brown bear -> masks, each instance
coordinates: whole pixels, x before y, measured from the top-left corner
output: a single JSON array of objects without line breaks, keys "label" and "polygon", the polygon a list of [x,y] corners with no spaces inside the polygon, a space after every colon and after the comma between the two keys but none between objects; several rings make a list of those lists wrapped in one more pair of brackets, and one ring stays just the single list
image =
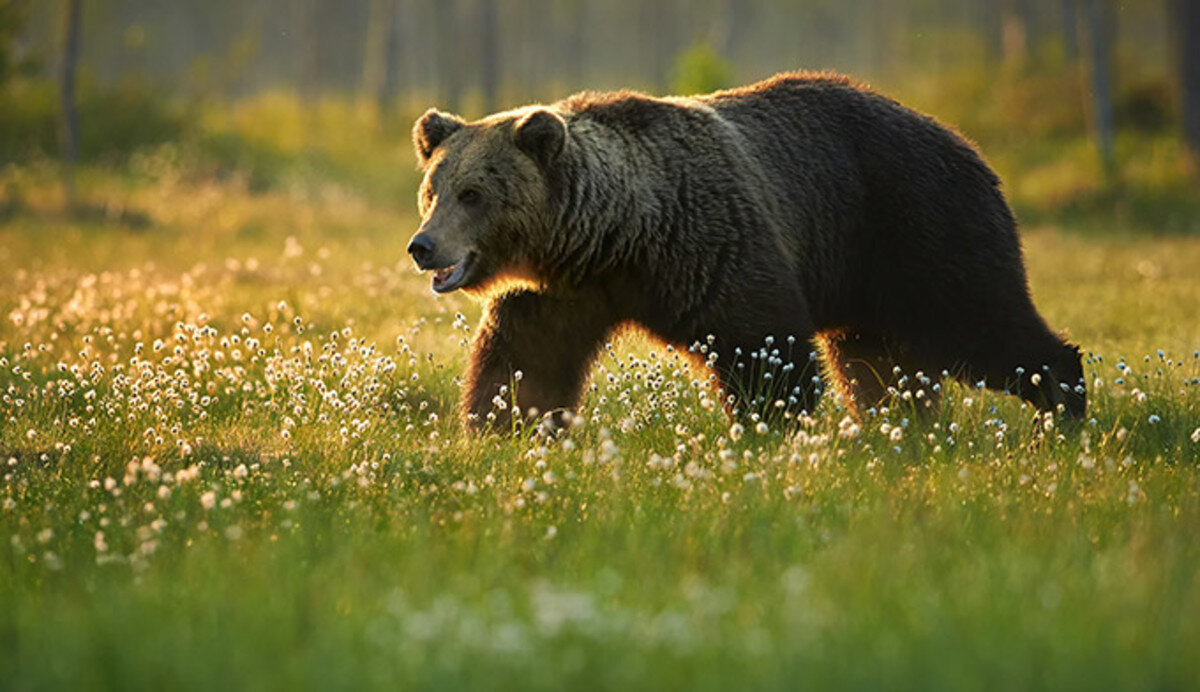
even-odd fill
[{"label": "brown bear", "polygon": [[656,98],[634,92],[580,93],[550,105],[526,106],[471,122],[430,109],[414,125],[414,145],[425,174],[418,196],[423,222],[407,248],[420,268],[433,271],[432,288],[439,293],[462,289],[488,298],[485,317],[475,339],[462,407],[476,425],[508,425],[514,389],[520,413],[570,410],[578,403],[591,362],[615,329],[635,324],[668,344],[692,348],[719,374],[719,387],[731,413],[814,410],[824,378],[860,410],[886,402],[903,382],[919,382],[928,406],[946,377],[1013,392],[1043,410],[1083,416],[1086,400],[1079,351],[1050,331],[1031,301],[1015,222],[994,174],[970,143],[932,119],[834,74],[787,73],[753,85],[701,96]]}]

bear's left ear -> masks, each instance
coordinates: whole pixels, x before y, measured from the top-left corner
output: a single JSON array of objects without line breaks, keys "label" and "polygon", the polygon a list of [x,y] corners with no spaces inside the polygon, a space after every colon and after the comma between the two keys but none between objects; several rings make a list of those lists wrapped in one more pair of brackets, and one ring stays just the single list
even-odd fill
[{"label": "bear's left ear", "polygon": [[544,167],[551,165],[565,146],[567,134],[567,124],[559,115],[545,108],[539,108],[528,113],[517,122],[514,134],[516,146]]}]

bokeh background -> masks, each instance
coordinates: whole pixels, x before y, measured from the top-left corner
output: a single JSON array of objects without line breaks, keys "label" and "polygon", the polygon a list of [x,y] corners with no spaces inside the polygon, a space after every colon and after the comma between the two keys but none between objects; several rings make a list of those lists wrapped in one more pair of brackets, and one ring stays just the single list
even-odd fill
[{"label": "bokeh background", "polygon": [[[379,203],[410,207],[415,177],[406,143],[411,119],[431,104],[472,117],[531,101],[550,101],[582,89],[634,88],[658,94],[703,92],[794,69],[839,70],[937,117],[976,141],[1006,182],[1007,191],[1024,224],[1067,224],[1085,231],[1195,233],[1200,205],[1194,156],[1200,145],[1200,8],[1189,0],[905,0],[653,0],[139,0],[0,0],[0,164],[65,162],[125,171],[155,154],[189,176],[243,179],[252,190],[336,184]],[[8,167],[3,175],[3,205],[10,213],[35,197]],[[118,204],[83,181],[67,204],[82,208]],[[123,218],[153,225],[145,210],[128,209]]]}]

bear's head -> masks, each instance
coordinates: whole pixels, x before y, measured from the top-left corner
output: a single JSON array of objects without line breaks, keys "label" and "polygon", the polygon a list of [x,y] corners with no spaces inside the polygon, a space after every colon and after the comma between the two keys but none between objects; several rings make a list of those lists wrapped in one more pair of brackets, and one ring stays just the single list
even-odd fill
[{"label": "bear's head", "polygon": [[418,202],[423,221],[407,248],[420,269],[433,271],[432,289],[440,293],[461,289],[483,291],[500,280],[515,279],[541,283],[536,260],[538,249],[548,245],[552,222],[550,174],[567,143],[568,126],[562,117],[546,107],[529,107],[471,122],[431,109],[416,122],[413,132],[414,147],[424,172]]}]

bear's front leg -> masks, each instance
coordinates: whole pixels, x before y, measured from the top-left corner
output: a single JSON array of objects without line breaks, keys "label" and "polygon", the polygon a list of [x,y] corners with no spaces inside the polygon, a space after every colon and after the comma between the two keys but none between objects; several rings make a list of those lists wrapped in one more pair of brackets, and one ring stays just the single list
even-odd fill
[{"label": "bear's front leg", "polygon": [[474,341],[462,404],[463,411],[471,427],[509,430],[514,422],[513,413],[519,411],[517,420],[559,409],[571,409],[577,405],[589,367],[615,322],[603,297],[578,295],[562,296],[523,290],[496,297],[488,305],[484,319]]}]

